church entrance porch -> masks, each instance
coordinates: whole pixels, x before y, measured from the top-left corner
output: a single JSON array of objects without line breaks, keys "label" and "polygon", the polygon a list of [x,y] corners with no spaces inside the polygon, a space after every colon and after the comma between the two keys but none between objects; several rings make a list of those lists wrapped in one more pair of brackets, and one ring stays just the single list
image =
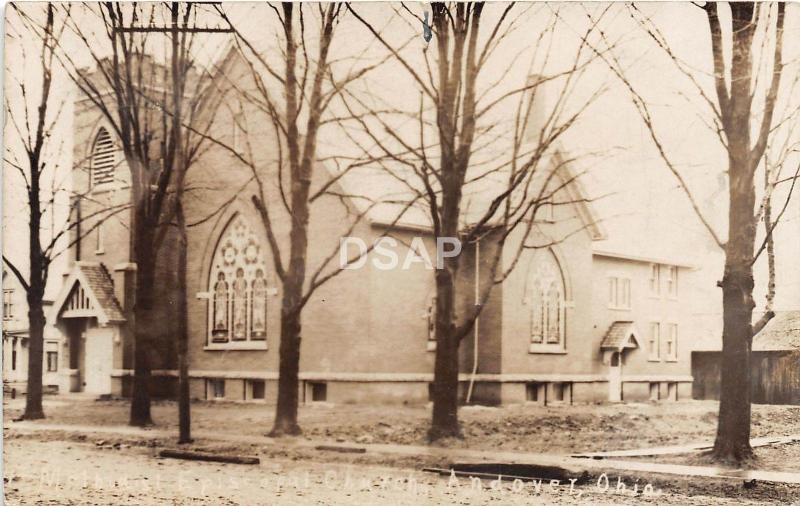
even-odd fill
[{"label": "church entrance porch", "polygon": [[125,320],[114,293],[114,283],[103,265],[93,262],[76,262],[75,266],[65,281],[62,292],[53,307],[55,323],[67,336],[65,350],[69,366],[63,373],[64,391],[83,392],[94,395],[121,394],[121,384],[112,380],[113,370],[123,368],[122,333]]}]

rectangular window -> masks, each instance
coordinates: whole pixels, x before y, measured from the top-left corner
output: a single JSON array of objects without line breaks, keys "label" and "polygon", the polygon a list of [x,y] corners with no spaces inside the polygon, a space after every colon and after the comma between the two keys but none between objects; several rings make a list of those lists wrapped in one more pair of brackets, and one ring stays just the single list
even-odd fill
[{"label": "rectangular window", "polygon": [[660,361],[660,322],[650,322],[650,332],[648,344],[648,356],[649,360],[654,361]]},{"label": "rectangular window", "polygon": [[658,296],[660,293],[660,264],[650,264],[649,292],[651,296]]},{"label": "rectangular window", "polygon": [[13,337],[12,342],[11,367],[11,371],[16,371],[17,367],[17,339]]},{"label": "rectangular window", "polygon": [[211,399],[225,399],[225,379],[207,379],[207,397]]},{"label": "rectangular window", "polygon": [[677,361],[677,340],[678,328],[677,324],[672,323],[667,325],[667,333],[665,343],[665,352],[666,360],[673,361]]},{"label": "rectangular window", "polygon": [[631,306],[631,289],[630,279],[621,279],[619,287],[620,292],[619,295],[619,306],[623,308],[629,309]]},{"label": "rectangular window", "polygon": [[58,351],[48,351],[46,354],[47,372],[58,372]]},{"label": "rectangular window", "polygon": [[14,315],[13,299],[14,295],[14,289],[3,289],[3,320],[9,320],[13,319]]},{"label": "rectangular window", "polygon": [[618,278],[612,277],[609,280],[609,307],[617,307]]},{"label": "rectangular window", "polygon": [[630,279],[626,278],[611,277],[609,280],[609,307],[616,309],[631,309],[631,284]]},{"label": "rectangular window", "polygon": [[678,294],[678,268],[675,266],[669,266],[667,269],[667,277],[666,281],[667,287],[667,295],[672,298],[676,298]]},{"label": "rectangular window", "polygon": [[104,254],[104,239],[103,224],[101,223],[96,226],[95,232],[95,254]]},{"label": "rectangular window", "polygon": [[429,301],[428,307],[425,314],[427,326],[427,351],[436,351],[436,331],[435,327],[436,323],[436,311],[437,299],[434,295]]}]

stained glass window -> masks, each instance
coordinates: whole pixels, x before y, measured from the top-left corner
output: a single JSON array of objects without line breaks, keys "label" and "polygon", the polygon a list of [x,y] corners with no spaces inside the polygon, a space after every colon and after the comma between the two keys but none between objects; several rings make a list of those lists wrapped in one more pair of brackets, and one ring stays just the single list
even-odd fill
[{"label": "stained glass window", "polygon": [[213,258],[209,281],[209,290],[211,297],[209,307],[210,339],[212,343],[265,340],[267,333],[267,305],[268,288],[267,273],[263,248],[258,238],[242,215],[236,215],[229,223],[220,238]]},{"label": "stained glass window", "polygon": [[563,278],[558,263],[550,251],[536,257],[534,265],[528,296],[526,300],[530,301],[530,338],[532,343],[537,344],[564,345],[565,319],[565,295]]}]

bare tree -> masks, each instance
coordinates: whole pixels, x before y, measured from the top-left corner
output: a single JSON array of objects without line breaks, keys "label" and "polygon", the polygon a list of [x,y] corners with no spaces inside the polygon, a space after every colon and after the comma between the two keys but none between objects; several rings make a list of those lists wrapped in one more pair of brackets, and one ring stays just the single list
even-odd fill
[{"label": "bare tree", "polygon": [[[61,213],[61,207],[66,207],[60,196],[68,197],[69,190],[64,184],[62,166],[59,157],[64,144],[58,132],[64,106],[64,99],[53,93],[53,82],[57,67],[56,47],[66,25],[56,17],[54,4],[48,3],[41,8],[30,9],[14,4],[15,22],[9,24],[9,37],[16,38],[20,46],[23,67],[32,66],[39,69],[34,80],[8,78],[14,83],[6,89],[6,112],[7,126],[5,164],[15,169],[25,186],[25,203],[29,217],[27,231],[28,246],[27,266],[3,252],[3,260],[25,290],[28,307],[29,335],[29,356],[26,404],[22,419],[39,419],[44,417],[42,405],[43,338],[46,317],[43,310],[43,299],[52,263],[71,246],[69,239],[79,229],[80,221],[89,221],[93,223],[83,234],[89,233],[105,220],[127,209],[126,205],[109,207],[78,220],[69,218],[69,213]],[[24,46],[35,40],[36,52],[30,56]],[[72,200],[76,202],[88,196],[74,193]],[[16,72],[6,69],[7,76],[14,76]]]},{"label": "bare tree", "polygon": [[[130,256],[137,266],[135,302],[131,314],[127,315],[134,342],[134,375],[130,419],[130,424],[139,426],[151,424],[150,401],[151,352],[153,336],[158,334],[155,324],[156,258],[177,221],[178,231],[178,272],[185,271],[185,225],[181,200],[184,193],[186,173],[201,155],[208,138],[207,132],[221,97],[213,92],[213,81],[208,73],[197,68],[195,50],[196,21],[199,7],[193,4],[126,4],[105,3],[98,6],[85,5],[80,18],[67,13],[67,25],[83,44],[96,68],[94,72],[86,72],[68,52],[62,58],[72,80],[112,127],[121,144],[131,179]],[[188,387],[186,355],[186,308],[182,306],[178,324],[179,342],[180,440],[189,441]],[[89,37],[81,22],[88,18],[102,26],[100,37]],[[152,56],[154,48],[166,41],[165,64],[157,63]],[[154,25],[162,19],[171,22],[170,27],[159,28]],[[185,291],[185,280],[179,280],[179,290]],[[178,298],[185,300],[185,292]]]},{"label": "bare tree", "polygon": [[[344,118],[331,111],[331,105],[348,87],[385,62],[387,58],[369,62],[358,56],[332,58],[331,49],[341,29],[340,24],[346,10],[343,4],[302,5],[287,2],[272,8],[277,21],[280,58],[277,65],[264,56],[244,34],[237,32],[237,48],[245,55],[255,88],[250,90],[230,82],[244,102],[255,105],[260,121],[273,126],[279,167],[266,181],[263,170],[254,160],[252,143],[264,143],[243,125],[247,148],[238,150],[218,142],[251,171],[256,190],[251,199],[258,213],[267,236],[276,274],[282,287],[278,392],[275,421],[270,436],[301,433],[298,421],[299,368],[303,311],[312,296],[320,287],[340,274],[344,266],[335,264],[341,245],[337,242],[316,266],[308,262],[309,230],[313,206],[327,198],[337,199],[347,208],[346,200],[355,198],[366,202],[365,207],[351,214],[351,222],[344,225],[342,237],[349,236],[375,206],[390,200],[373,200],[367,195],[342,195],[337,189],[342,178],[352,170],[367,164],[369,160],[334,154],[323,161],[318,152],[318,139],[324,126],[335,126]],[[279,188],[281,207],[278,217],[269,207],[268,188]],[[321,164],[325,161],[338,164],[340,160],[346,160],[346,166],[330,174]],[[285,215],[291,225],[284,237],[277,225]],[[399,220],[413,202],[402,201],[395,220]],[[347,265],[352,264],[375,247],[348,259]],[[312,187],[312,181],[319,181],[319,187]],[[230,29],[236,28],[228,21]]]},{"label": "bare tree", "polygon": [[[459,348],[485,306],[493,287],[507,279],[524,250],[549,247],[565,238],[542,235],[538,212],[547,205],[563,206],[587,200],[584,196],[570,197],[566,190],[581,174],[569,174],[565,169],[574,159],[557,156],[559,141],[602,91],[601,85],[586,100],[573,97],[574,85],[594,58],[586,41],[596,28],[590,25],[565,68],[544,76],[549,56],[547,40],[555,31],[555,17],[525,41],[536,46],[528,72],[517,85],[507,90],[499,86],[519,63],[519,55],[509,58],[499,50],[506,38],[521,26],[528,31],[526,7],[509,5],[485,7],[483,3],[432,3],[433,59],[426,48],[421,55],[406,55],[351,5],[350,11],[396,60],[420,91],[416,129],[401,129],[380,114],[376,122],[360,122],[370,139],[391,163],[383,166],[425,204],[437,245],[453,238],[476,247],[483,238],[490,238],[496,246],[490,253],[488,282],[482,284],[473,306],[459,313],[458,304],[468,296],[456,281],[464,264],[463,256],[445,256],[435,272],[435,328],[436,350],[433,387],[433,411],[429,439],[460,436],[458,417]],[[504,249],[513,245],[506,240],[516,231],[522,238],[512,247],[510,264],[502,261]],[[548,83],[556,91],[550,109],[544,106],[543,90]],[[470,200],[468,210],[464,196],[474,188],[480,188],[482,201]],[[351,111],[365,103],[356,96],[348,95]],[[503,129],[503,114],[510,112],[510,127]],[[501,69],[491,77],[485,70],[492,67]],[[503,108],[517,103],[510,111]],[[423,20],[412,14],[416,23]]]},{"label": "bare tree", "polygon": [[[609,67],[626,86],[664,164],[676,178],[698,217],[725,256],[724,275],[718,284],[723,294],[723,323],[720,406],[714,455],[717,460],[740,462],[753,457],[750,441],[751,400],[750,359],[753,338],[773,317],[772,305],[775,293],[775,276],[773,232],[783,213],[772,216],[772,195],[788,153],[797,149],[792,143],[775,146],[777,160],[770,164],[768,149],[779,137],[779,131],[797,121],[797,110],[788,109],[779,119],[775,117],[776,104],[781,100],[779,93],[784,89],[787,98],[796,88],[797,79],[788,83],[783,77],[786,72],[783,51],[785,4],[755,4],[748,2],[738,2],[727,5],[710,2],[701,7],[710,29],[709,61],[713,63],[713,91],[702,85],[703,75],[672,49],[664,35],[653,22],[636,7],[629,8],[634,19],[689,82],[703,107],[707,124],[726,152],[729,206],[727,216],[727,239],[716,231],[710,218],[704,213],[656,128],[656,121],[647,102],[625,74],[622,64],[612,53],[604,57]],[[768,275],[766,308],[762,315],[754,321],[754,264],[765,249],[768,254]],[[758,170],[764,171],[764,196],[758,204],[755,180]],[[763,220],[765,233],[761,246],[757,248],[757,227]],[[797,174],[783,181],[792,181],[785,203],[791,196]]]}]

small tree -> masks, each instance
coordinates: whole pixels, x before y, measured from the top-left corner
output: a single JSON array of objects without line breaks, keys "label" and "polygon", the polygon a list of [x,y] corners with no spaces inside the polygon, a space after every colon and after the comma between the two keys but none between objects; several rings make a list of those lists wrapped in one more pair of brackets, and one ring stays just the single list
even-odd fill
[{"label": "small tree", "polygon": [[[125,205],[111,207],[70,222],[64,201],[68,199],[68,189],[63,184],[62,164],[59,159],[63,144],[58,134],[64,106],[64,99],[53,93],[53,80],[57,70],[56,48],[66,26],[57,18],[55,5],[49,3],[33,8],[12,4],[9,11],[15,17],[8,25],[8,37],[13,37],[19,45],[19,53],[13,52],[13,66],[7,60],[6,113],[5,152],[4,163],[15,170],[25,187],[25,204],[29,218],[26,233],[28,242],[27,265],[3,253],[3,260],[25,290],[28,307],[29,339],[27,394],[23,419],[44,419],[42,403],[43,348],[46,319],[43,308],[43,300],[51,266],[55,260],[69,248],[68,236],[79,228],[80,221],[92,220],[94,224],[84,233],[89,233],[106,219],[129,208]],[[18,68],[39,68],[33,80],[27,75],[21,80],[16,77]],[[35,55],[29,55],[26,45],[36,45]],[[74,194],[72,199],[77,202],[86,195]],[[7,186],[15,179],[7,176]]]}]

